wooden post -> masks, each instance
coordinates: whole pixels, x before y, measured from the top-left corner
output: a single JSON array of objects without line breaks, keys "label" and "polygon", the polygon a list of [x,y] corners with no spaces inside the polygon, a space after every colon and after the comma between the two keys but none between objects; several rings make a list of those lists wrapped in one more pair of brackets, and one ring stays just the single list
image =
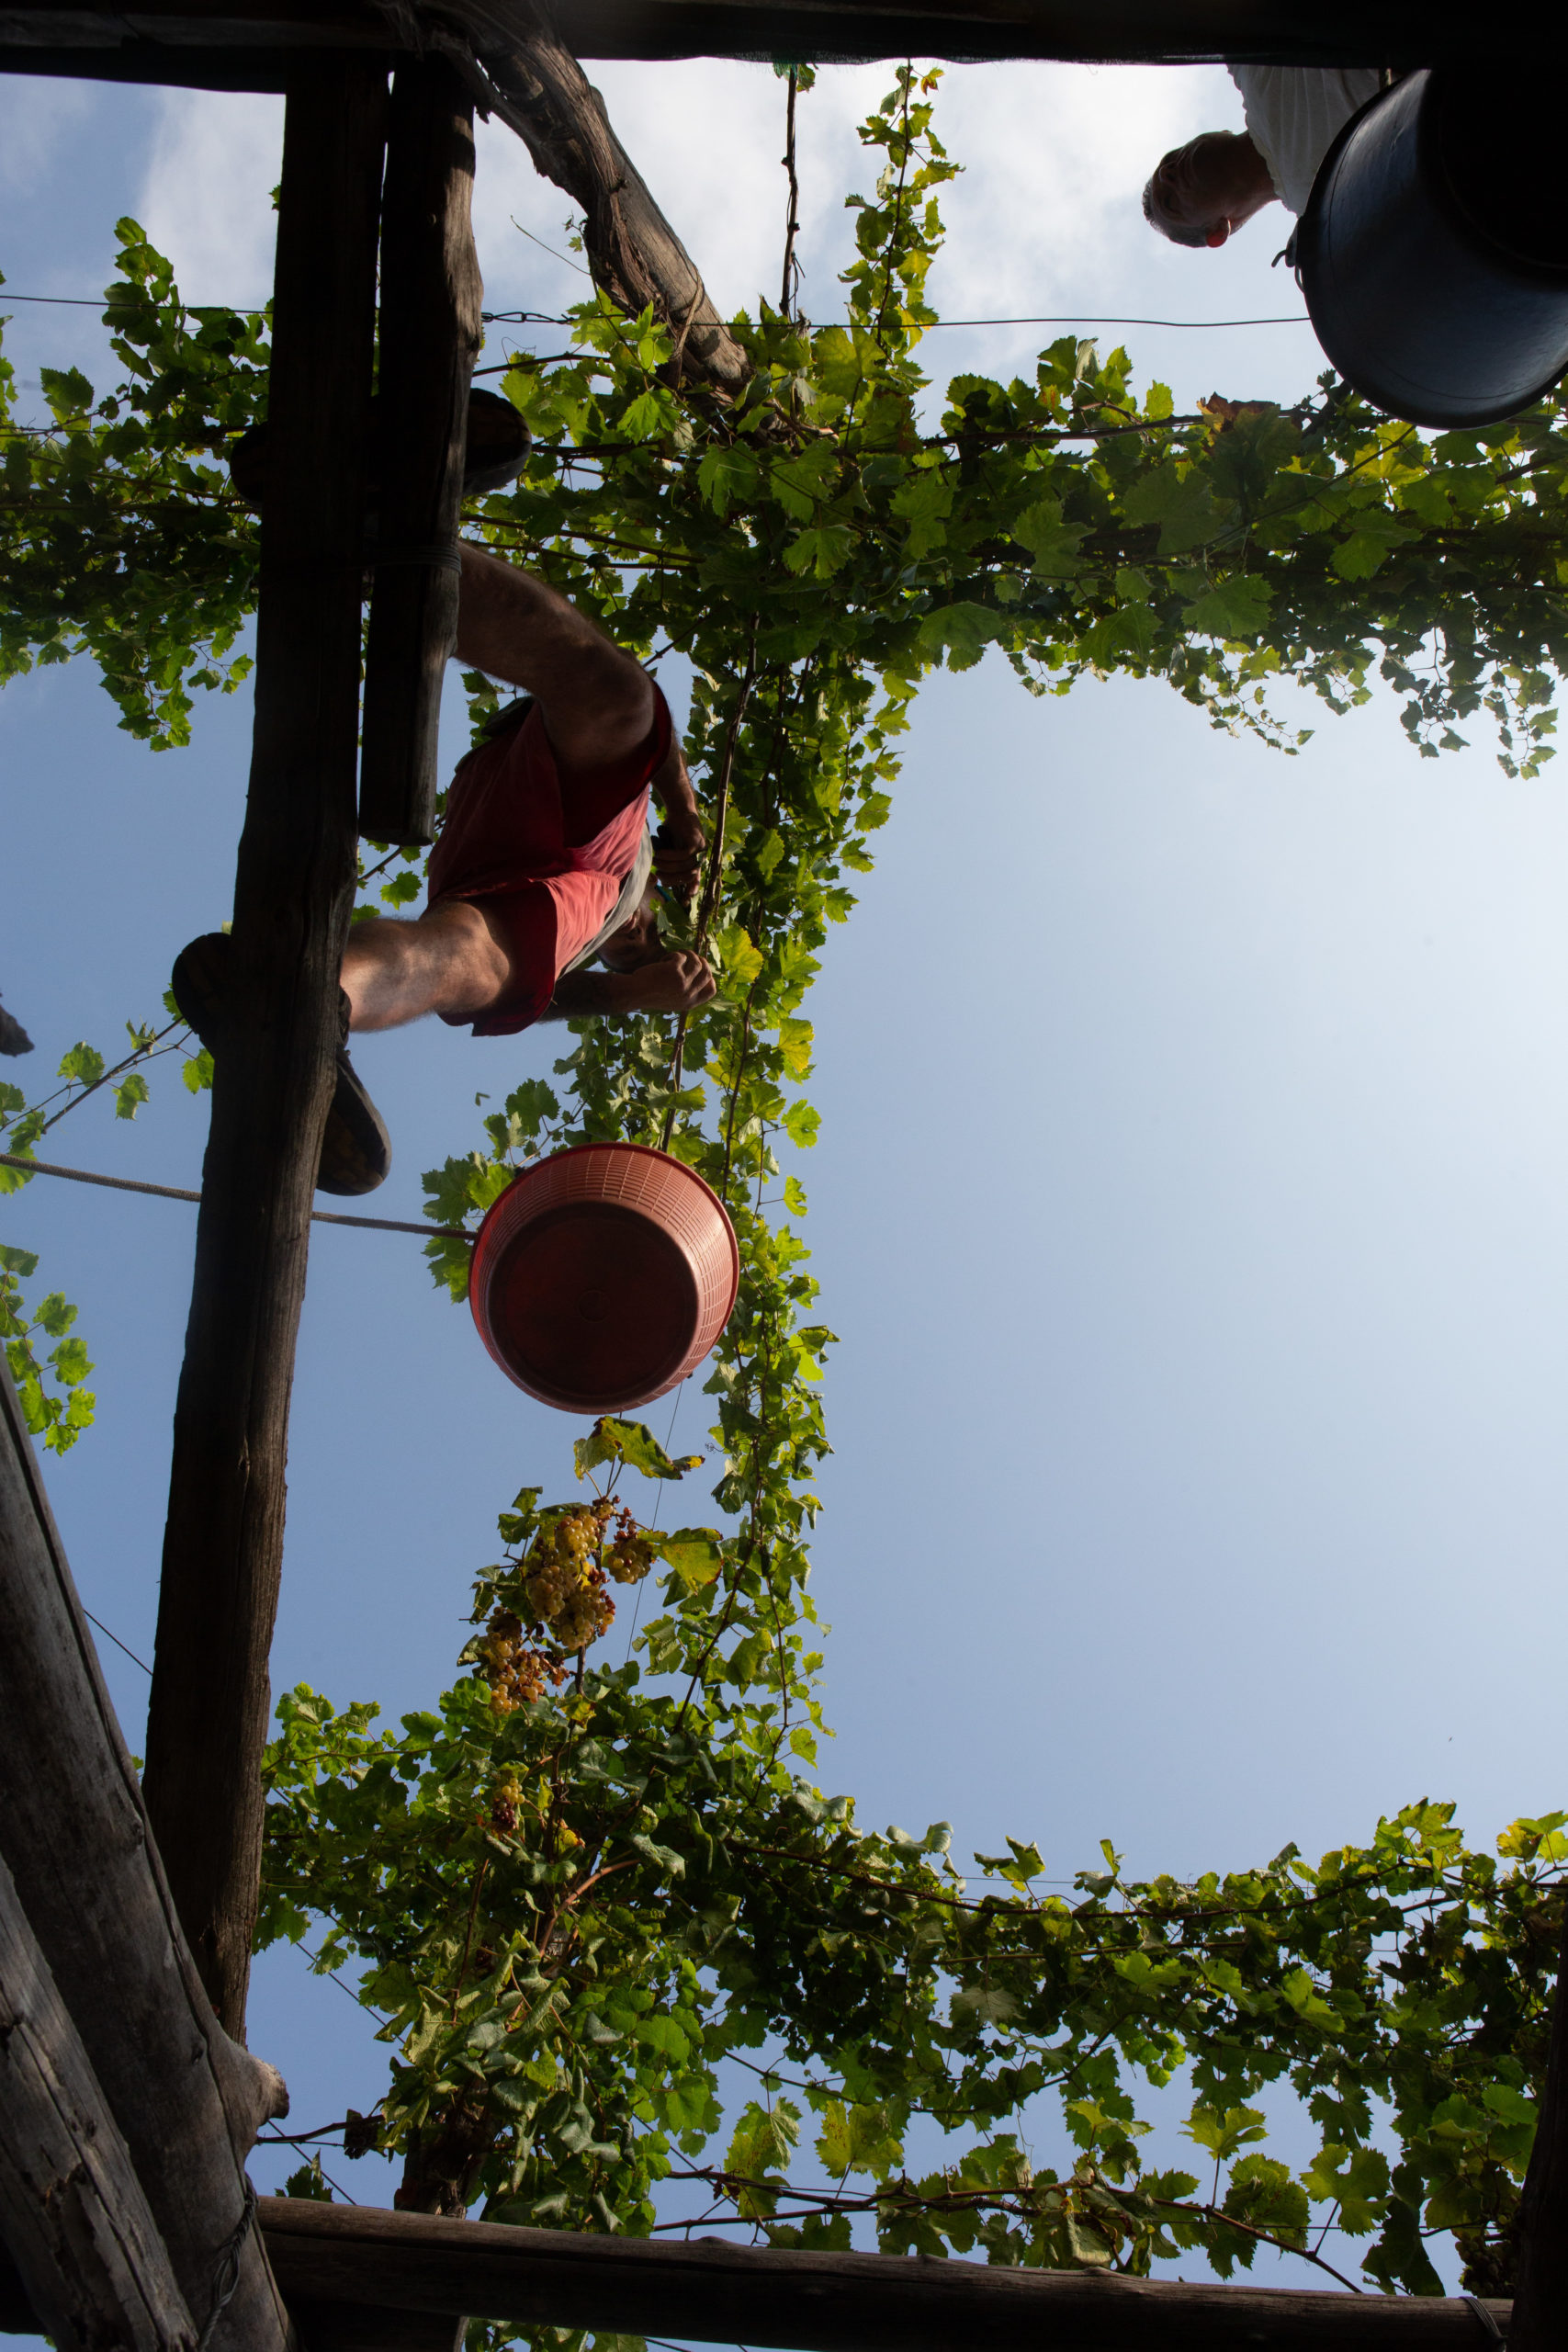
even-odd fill
[{"label": "wooden post", "polygon": [[1510,2352],[1561,2352],[1568,2338],[1568,1905],[1565,1902],[1546,2075],[1536,2133],[1521,2199],[1516,2296],[1509,2341]]},{"label": "wooden post", "polygon": [[470,379],[482,340],[482,284],[470,226],[474,155],[471,101],[450,63],[435,55],[400,63],[393,78],[382,215],[379,356],[376,449],[378,481],[375,586],[371,605],[364,708],[359,821],[360,833],[378,842],[422,845],[434,839],[439,710],[446,666],[456,644],[459,582],[457,552]]},{"label": "wooden post", "polygon": [[234,898],[232,1032],[218,1051],[185,1359],[178,1393],[147,1746],[147,1804],[190,1946],[220,2019],[242,2037],[258,1878],[263,1805],[258,1767],[270,1717],[268,1656],[281,1572],[288,1419],[315,1177],[339,1032],[339,968],[354,888],[365,448],[372,344],[376,232],[385,111],[385,69],[378,61],[328,52],[299,62],[287,102],[269,401],[270,459],[263,518],[253,760]]},{"label": "wooden post", "polygon": [[197,2336],[125,2145],[19,1903],[10,1873],[0,1861],[0,2234],[12,2249],[30,2303],[61,2352],[98,2352],[107,2345],[141,2352],[189,2352]]},{"label": "wooden post", "polygon": [[[232,2043],[218,2025],[182,1935],[151,1836],[137,1779],[102,1681],[8,1370],[0,1358],[0,1847],[21,1907],[130,2156],[189,2312],[206,2322],[217,2258],[246,2211],[243,2165],[261,2121],[288,2109],[276,2072]],[[215,2345],[284,2352],[285,2321],[255,2232],[243,2240],[237,2287]]]}]

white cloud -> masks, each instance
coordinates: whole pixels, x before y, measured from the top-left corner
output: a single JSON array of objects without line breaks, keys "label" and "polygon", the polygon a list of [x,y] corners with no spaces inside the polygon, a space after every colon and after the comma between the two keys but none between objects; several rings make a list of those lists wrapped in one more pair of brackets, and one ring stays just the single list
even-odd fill
[{"label": "white cloud", "polygon": [[0,189],[28,191],[53,163],[59,146],[89,112],[93,96],[84,85],[59,79],[18,74],[0,76]]},{"label": "white cloud", "polygon": [[250,306],[266,300],[272,283],[276,222],[270,196],[280,176],[284,100],[275,96],[168,90],[164,96],[141,195],[140,219],[152,242],[171,259],[182,294],[187,301]]},{"label": "white cloud", "polygon": [[[1166,148],[1205,126],[1240,123],[1239,98],[1223,68],[1087,67],[1027,62],[945,69],[935,125],[964,173],[941,197],[949,239],[931,279],[938,311],[956,319],[1109,312],[1172,317],[1253,316],[1299,309],[1295,289],[1268,262],[1285,223],[1276,210],[1219,254],[1180,252],[1147,230],[1137,199],[1149,168]],[[591,62],[619,135],[726,311],[778,298],[784,228],[784,85],[767,65],[698,59],[665,63]],[[188,300],[254,301],[269,288],[283,103],[274,97],[166,92],[143,191],[141,218],[172,260]],[[521,142],[504,125],[480,124],[474,220],[490,308],[558,311],[583,294],[588,281],[565,250],[570,198],[536,174]],[[853,217],[843,209],[847,192],[871,189],[881,158],[861,147],[856,128],[891,85],[890,67],[825,67],[797,109],[805,310],[818,322],[842,315],[839,274],[852,253]],[[1127,330],[1141,375],[1163,374],[1183,400],[1213,382],[1244,393],[1294,397],[1319,363],[1307,334],[1186,335]],[[933,374],[1024,368],[1058,328],[945,330],[925,348]],[[555,348],[547,331],[499,336]]]}]

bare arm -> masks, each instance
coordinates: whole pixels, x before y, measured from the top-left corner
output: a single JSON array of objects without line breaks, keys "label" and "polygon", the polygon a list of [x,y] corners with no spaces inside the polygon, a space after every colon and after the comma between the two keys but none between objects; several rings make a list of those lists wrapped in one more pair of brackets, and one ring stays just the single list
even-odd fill
[{"label": "bare arm", "polygon": [[710,1000],[716,993],[716,981],[706,963],[689,950],[679,950],[629,971],[580,969],[560,975],[544,1019],[622,1014],[634,1012],[687,1012]]},{"label": "bare arm", "polygon": [[696,886],[706,839],[679,739],[672,736],[668,752],[650,781],[650,788],[665,817],[655,836],[654,866],[661,883],[682,898],[689,898]]},{"label": "bare arm", "polygon": [[560,758],[574,767],[605,764],[633,751],[647,738],[654,718],[653,686],[639,663],[545,582],[464,541],[457,651],[458,660],[532,693],[539,704],[551,743]]}]

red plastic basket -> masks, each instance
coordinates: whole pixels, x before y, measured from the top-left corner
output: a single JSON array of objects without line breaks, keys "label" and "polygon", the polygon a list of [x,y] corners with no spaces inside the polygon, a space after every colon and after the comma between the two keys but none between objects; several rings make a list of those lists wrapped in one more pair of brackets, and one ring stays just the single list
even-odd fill
[{"label": "red plastic basket", "polygon": [[537,1400],[568,1411],[594,1416],[648,1403],[671,1389],[701,1363],[720,1335],[735,1305],[739,1251],[722,1201],[694,1171],[666,1154],[635,1144],[579,1146],[525,1169],[490,1208],[476,1238],[468,1291],[474,1319],[488,1351],[513,1383]]}]

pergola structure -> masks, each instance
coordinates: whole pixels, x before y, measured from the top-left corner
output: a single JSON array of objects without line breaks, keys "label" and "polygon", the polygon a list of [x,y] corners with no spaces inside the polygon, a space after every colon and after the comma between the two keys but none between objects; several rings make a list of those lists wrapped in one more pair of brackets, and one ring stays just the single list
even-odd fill
[{"label": "pergola structure", "polygon": [[[116,1725],[13,1392],[0,1374],[0,2328],[45,2328],[62,2350],[423,2352],[453,2343],[459,2313],[840,2352],[863,2346],[1012,2346],[1030,2330],[1085,2352],[1343,2346],[1379,2352],[1476,2352],[1486,2312],[1466,2302],[1194,2287],[879,2257],[627,2242],[262,2199],[258,2222],[243,2167],[258,2128],[287,2103],[276,2074],[243,2047],[262,1831],[259,1759],[269,1720],[267,1658],[281,1573],[287,1425],[314,1180],[337,1043],[337,976],[354,893],[356,836],[412,844],[432,838],[440,679],[453,645],[468,387],[481,339],[481,286],[469,228],[475,107],[505,119],[584,210],[595,277],[617,300],[677,325],[683,369],[722,389],[746,369],[686,253],[616,141],[579,57],[1010,58],[1416,64],[1464,54],[1466,24],[1404,0],[1318,0],[1310,16],[1272,0],[141,0],[127,8],[0,0],[0,71],[286,93],[257,633],[254,752],[234,891],[235,1027],[218,1052],[185,1363],[177,1398],[144,1788]],[[1560,2013],[1527,2197],[1515,2352],[1568,2345],[1568,2059]],[[1520,0],[1509,43],[1538,72],[1568,55],[1568,13]],[[378,343],[382,478],[373,547],[365,544],[368,401]],[[359,606],[367,560],[376,568],[363,681]]]}]

